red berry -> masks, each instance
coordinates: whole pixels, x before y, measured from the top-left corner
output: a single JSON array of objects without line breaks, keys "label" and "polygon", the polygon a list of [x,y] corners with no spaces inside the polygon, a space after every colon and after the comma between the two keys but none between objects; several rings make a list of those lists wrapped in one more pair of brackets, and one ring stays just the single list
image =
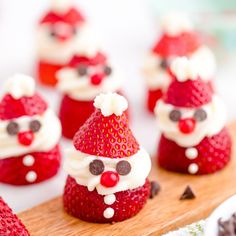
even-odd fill
[{"label": "red berry", "polygon": [[180,131],[185,134],[188,134],[193,132],[195,128],[196,121],[194,119],[190,118],[185,118],[187,119],[181,119],[178,124],[179,128]]},{"label": "red berry", "polygon": [[127,117],[125,113],[120,116],[112,115],[108,117],[104,117],[99,109],[97,109],[84,124],[75,135],[73,140],[75,148],[81,152],[93,155],[95,152],[97,156],[101,156],[119,158],[128,157],[133,155],[138,152],[139,148],[139,144],[133,135],[129,127],[129,122]]},{"label": "red berry", "polygon": [[231,153],[231,139],[226,129],[223,129],[222,131],[215,135],[211,137],[205,137],[197,146],[193,147],[196,148],[198,152],[198,156],[193,160],[186,158],[186,148],[181,147],[176,143],[166,138],[162,135],[159,143],[158,152],[158,162],[161,167],[168,170],[183,173],[189,173],[188,170],[189,165],[193,164],[197,164],[198,168],[198,172],[195,174],[210,174],[222,169],[225,165],[229,162]]},{"label": "red berry", "polygon": [[[41,152],[27,153],[27,154],[15,157],[11,157],[4,159],[0,159],[0,182],[15,185],[27,185],[41,182],[46,180],[56,175],[59,169],[61,161],[61,155],[60,150],[58,145],[54,147],[54,148],[47,152]],[[26,177],[29,172],[35,172],[37,177],[34,182],[29,182]],[[28,156],[32,156],[33,160],[32,165],[24,165],[24,159]]]},{"label": "red berry", "polygon": [[29,234],[27,230],[20,220],[12,211],[9,207],[3,200],[0,196],[0,235],[3,236],[29,236]]},{"label": "red berry", "polygon": [[[104,196],[97,193],[96,189],[93,191],[89,191],[87,187],[77,184],[74,178],[68,176],[63,197],[64,207],[67,212],[72,215],[84,221],[101,223],[116,222],[122,221],[132,217],[138,213],[142,209],[148,198],[150,194],[150,184],[147,179],[143,186],[130,190],[123,191],[115,193],[116,201],[111,205],[106,205],[104,201]],[[104,210],[109,207],[113,208],[115,212],[113,217],[109,219],[104,218],[103,214]]]},{"label": "red berry", "polygon": [[26,146],[27,146],[31,145],[34,140],[34,133],[31,131],[27,131],[25,132],[20,132],[18,135],[18,142],[23,145]]},{"label": "red berry", "polygon": [[104,77],[104,74],[95,74],[91,76],[90,79],[91,84],[95,85],[96,86],[100,85]]},{"label": "red berry", "polygon": [[118,173],[111,171],[108,171],[104,172],[101,176],[100,182],[103,186],[109,188],[107,187],[112,187],[116,186],[116,185],[119,181],[119,177]]}]

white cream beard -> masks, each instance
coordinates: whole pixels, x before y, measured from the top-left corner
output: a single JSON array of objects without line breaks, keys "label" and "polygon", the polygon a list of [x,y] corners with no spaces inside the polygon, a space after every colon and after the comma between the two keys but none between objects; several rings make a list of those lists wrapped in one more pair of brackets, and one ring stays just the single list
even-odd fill
[{"label": "white cream beard", "polygon": [[122,82],[122,75],[114,70],[113,71],[111,75],[104,78],[100,85],[96,86],[95,86],[90,83],[90,79],[86,76],[79,78],[78,75],[77,71],[74,69],[66,68],[58,72],[57,76],[59,81],[57,87],[58,85],[59,90],[66,94],[73,99],[77,100],[88,101],[92,100],[98,95],[101,93],[113,92],[117,92],[121,88]]},{"label": "white cream beard", "polygon": [[39,26],[38,30],[37,39],[38,46],[37,51],[39,59],[44,61],[47,62],[55,64],[61,64],[63,65],[68,63],[71,58],[75,53],[76,52],[80,51],[80,48],[83,48],[83,52],[80,53],[83,53],[88,52],[88,54],[91,54],[91,51],[95,52],[94,47],[94,46],[90,44],[89,33],[88,35],[89,27],[87,24],[82,23],[82,25],[79,24],[77,27],[78,34],[65,42],[61,42],[57,40],[50,36],[51,25],[46,23]]},{"label": "white cream beard", "polygon": [[207,47],[205,46],[201,46],[200,48],[190,55],[190,59],[194,64],[196,67],[197,72],[198,70],[199,75],[204,81],[208,81],[212,80],[215,74],[216,70],[216,63],[214,55],[211,50]]},{"label": "white cream beard", "polygon": [[178,122],[174,122],[169,119],[170,110],[171,111],[174,109],[178,109],[182,112],[183,116],[182,118],[193,117],[193,114],[196,109],[177,108],[169,104],[164,103],[162,100],[158,101],[155,110],[159,127],[165,137],[175,142],[182,147],[192,147],[197,145],[206,137],[211,137],[217,134],[221,131],[224,126],[226,122],[226,113],[225,108],[223,103],[219,97],[215,95],[212,100],[212,102],[202,107],[207,113],[207,119],[202,122],[197,122],[195,129],[191,134],[184,134],[180,132],[178,126]]},{"label": "white cream beard", "polygon": [[147,56],[143,69],[143,72],[145,77],[146,83],[149,89],[151,90],[160,89],[165,91],[168,87],[171,81],[171,79],[168,73],[159,66],[158,66],[161,62],[161,58],[156,55],[157,54],[151,53]]},{"label": "white cream beard", "polygon": [[41,122],[41,127],[39,131],[35,133],[34,139],[33,143],[29,146],[24,146],[18,143],[17,135],[11,137],[6,131],[6,127],[9,121],[0,121],[0,159],[4,159],[10,157],[16,157],[25,154],[33,152],[43,152],[50,151],[59,141],[61,134],[61,127],[60,122],[56,115],[51,109],[47,109],[42,115],[37,115],[29,117],[30,116],[25,116],[18,118],[12,119],[19,124],[21,132],[30,130],[28,127],[31,120],[35,119]]},{"label": "white cream beard", "polygon": [[[119,192],[134,189],[143,186],[148,175],[151,169],[151,162],[150,158],[148,154],[145,150],[141,148],[138,153],[130,157],[124,158],[116,158],[98,157],[80,152],[74,149],[69,151],[65,162],[64,168],[69,175],[75,179],[78,184],[88,187],[88,191],[92,191],[96,188],[97,192],[101,195],[106,195],[113,194]],[[116,186],[111,188],[107,188],[102,186],[100,182],[101,175],[96,176],[91,174],[89,170],[89,165],[92,161],[97,159],[103,161],[105,168],[104,172],[109,170],[116,171],[115,167],[118,162],[122,160],[125,160],[129,162],[131,166],[131,171],[128,175],[124,176],[119,175],[120,179]]]}]

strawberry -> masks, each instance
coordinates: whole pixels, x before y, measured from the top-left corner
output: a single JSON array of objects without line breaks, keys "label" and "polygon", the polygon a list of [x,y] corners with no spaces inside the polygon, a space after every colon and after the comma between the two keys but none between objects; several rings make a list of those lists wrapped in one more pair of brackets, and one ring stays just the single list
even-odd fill
[{"label": "strawberry", "polygon": [[76,149],[84,153],[93,155],[96,153],[97,156],[102,156],[114,158],[119,158],[128,157],[133,155],[138,152],[139,146],[129,127],[128,119],[125,112],[120,116],[112,115],[107,117],[103,116],[100,110],[98,108],[79,130],[75,135],[74,140],[74,145]]},{"label": "strawberry", "polygon": [[61,103],[59,117],[61,121],[62,127],[62,132],[63,136],[67,138],[72,139],[75,134],[78,130],[95,110],[93,105],[93,101],[81,101],[75,100],[66,95],[63,98]]},{"label": "strawberry", "polygon": [[22,97],[19,99],[14,99],[10,94],[6,94],[2,99],[0,103],[0,119],[3,120],[7,120],[16,118],[27,115],[27,116],[31,116],[41,114],[47,109],[47,103],[42,99],[40,95],[36,94],[34,96],[30,97]]},{"label": "strawberry", "polygon": [[199,107],[208,103],[211,102],[213,93],[211,85],[207,83],[205,83],[199,78],[200,79],[192,80],[188,80],[184,82],[179,82],[178,80],[174,80],[169,87],[163,99],[166,103],[168,103],[177,107],[194,108]]},{"label": "strawberry", "polygon": [[[61,158],[60,150],[58,145],[48,152],[38,152],[30,153],[16,157],[11,157],[3,159],[0,159],[0,182],[9,184],[18,185],[26,185],[41,182],[50,178],[54,176],[58,171],[60,166]],[[28,162],[27,160],[28,157]]]},{"label": "strawberry", "polygon": [[162,99],[163,93],[164,92],[160,89],[156,89],[158,90],[149,90],[148,93],[147,106],[149,111],[153,113],[156,105],[156,103],[161,97]]},{"label": "strawberry", "polygon": [[153,49],[153,52],[164,57],[169,57],[186,56],[192,53],[196,50],[202,45],[203,41],[199,34],[194,32],[187,32],[179,35],[175,37],[169,36],[165,33],[157,43]]},{"label": "strawberry", "polygon": [[29,236],[29,234],[27,230],[20,220],[12,211],[8,206],[3,200],[0,196],[0,235],[3,236]]},{"label": "strawberry", "polygon": [[57,84],[57,80],[56,73],[66,65],[60,64],[53,64],[40,60],[38,63],[37,74],[39,81],[43,84],[50,86],[54,86]]},{"label": "strawberry", "polygon": [[231,140],[229,135],[227,129],[224,128],[221,132],[211,137],[205,137],[197,146],[193,147],[196,148],[198,152],[198,157],[192,160],[185,157],[186,148],[181,147],[173,141],[169,140],[162,135],[159,145],[158,150],[158,162],[160,166],[170,171],[185,173],[189,173],[188,169],[191,164],[196,164],[198,167],[198,171],[195,173],[199,175],[213,173],[221,169],[228,163],[230,159],[231,149]]},{"label": "strawberry", "polygon": [[[113,204],[108,206],[104,202],[104,196],[98,194],[96,190],[92,191],[88,191],[87,187],[77,184],[75,180],[72,177],[68,176],[64,192],[63,201],[65,210],[70,214],[84,221],[100,223],[117,222],[125,220],[135,215],[142,209],[148,198],[150,194],[150,184],[148,180],[146,180],[145,184],[138,188],[131,190],[124,191],[115,193],[116,200]],[[103,216],[103,212],[109,207],[114,208],[114,216],[108,219]]]}]

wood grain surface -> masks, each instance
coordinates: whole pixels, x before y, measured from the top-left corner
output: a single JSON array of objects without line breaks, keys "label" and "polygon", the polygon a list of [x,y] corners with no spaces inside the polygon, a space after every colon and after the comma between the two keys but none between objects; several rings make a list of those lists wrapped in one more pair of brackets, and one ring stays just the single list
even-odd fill
[{"label": "wood grain surface", "polygon": [[[66,214],[63,209],[61,196],[57,198],[19,214],[20,217],[30,232],[31,236],[87,236],[91,235],[100,236],[122,236],[126,235],[133,236],[161,235],[169,231],[204,218],[208,216],[211,211],[223,201],[227,198],[236,193],[235,181],[236,177],[236,144],[233,149],[233,153],[231,163],[222,171],[210,176],[189,176],[172,173],[156,168],[155,162],[150,178],[152,180],[156,180],[161,184],[162,188],[161,192],[156,198],[149,200],[144,209],[136,216],[124,222],[113,224],[94,224],[81,221]],[[180,201],[179,198],[187,185],[191,186],[197,197],[193,200]],[[233,138],[233,142],[236,143],[236,123],[229,126]]]}]

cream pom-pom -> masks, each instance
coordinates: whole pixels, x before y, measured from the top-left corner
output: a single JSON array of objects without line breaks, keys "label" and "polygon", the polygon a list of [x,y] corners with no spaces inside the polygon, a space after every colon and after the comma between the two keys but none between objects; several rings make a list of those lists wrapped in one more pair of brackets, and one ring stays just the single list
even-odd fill
[{"label": "cream pom-pom", "polygon": [[70,0],[51,0],[51,6],[53,11],[56,12],[63,14],[64,13],[71,7],[72,3],[72,1]]},{"label": "cream pom-pom", "polygon": [[122,96],[117,94],[118,93],[107,93],[105,94],[101,94],[96,97],[94,101],[94,106],[99,109],[101,110],[102,114],[106,117],[111,115],[114,114],[117,116],[120,116],[128,107],[128,103],[126,99]]},{"label": "cream pom-pom", "polygon": [[34,79],[29,76],[21,74],[16,74],[8,79],[5,84],[5,92],[10,94],[13,98],[18,99],[24,96],[29,97],[33,96],[35,93],[35,83]]},{"label": "cream pom-pom", "polygon": [[192,23],[185,14],[178,12],[170,12],[170,13],[164,16],[161,21],[161,25],[163,30],[167,35],[172,36],[177,36],[185,32],[188,32],[193,30],[193,25]]},{"label": "cream pom-pom", "polygon": [[180,82],[184,82],[188,80],[193,80],[197,79],[198,75],[198,70],[194,62],[190,60],[186,57],[178,57],[180,58],[176,58],[171,64],[171,72],[175,75],[177,80]]}]

